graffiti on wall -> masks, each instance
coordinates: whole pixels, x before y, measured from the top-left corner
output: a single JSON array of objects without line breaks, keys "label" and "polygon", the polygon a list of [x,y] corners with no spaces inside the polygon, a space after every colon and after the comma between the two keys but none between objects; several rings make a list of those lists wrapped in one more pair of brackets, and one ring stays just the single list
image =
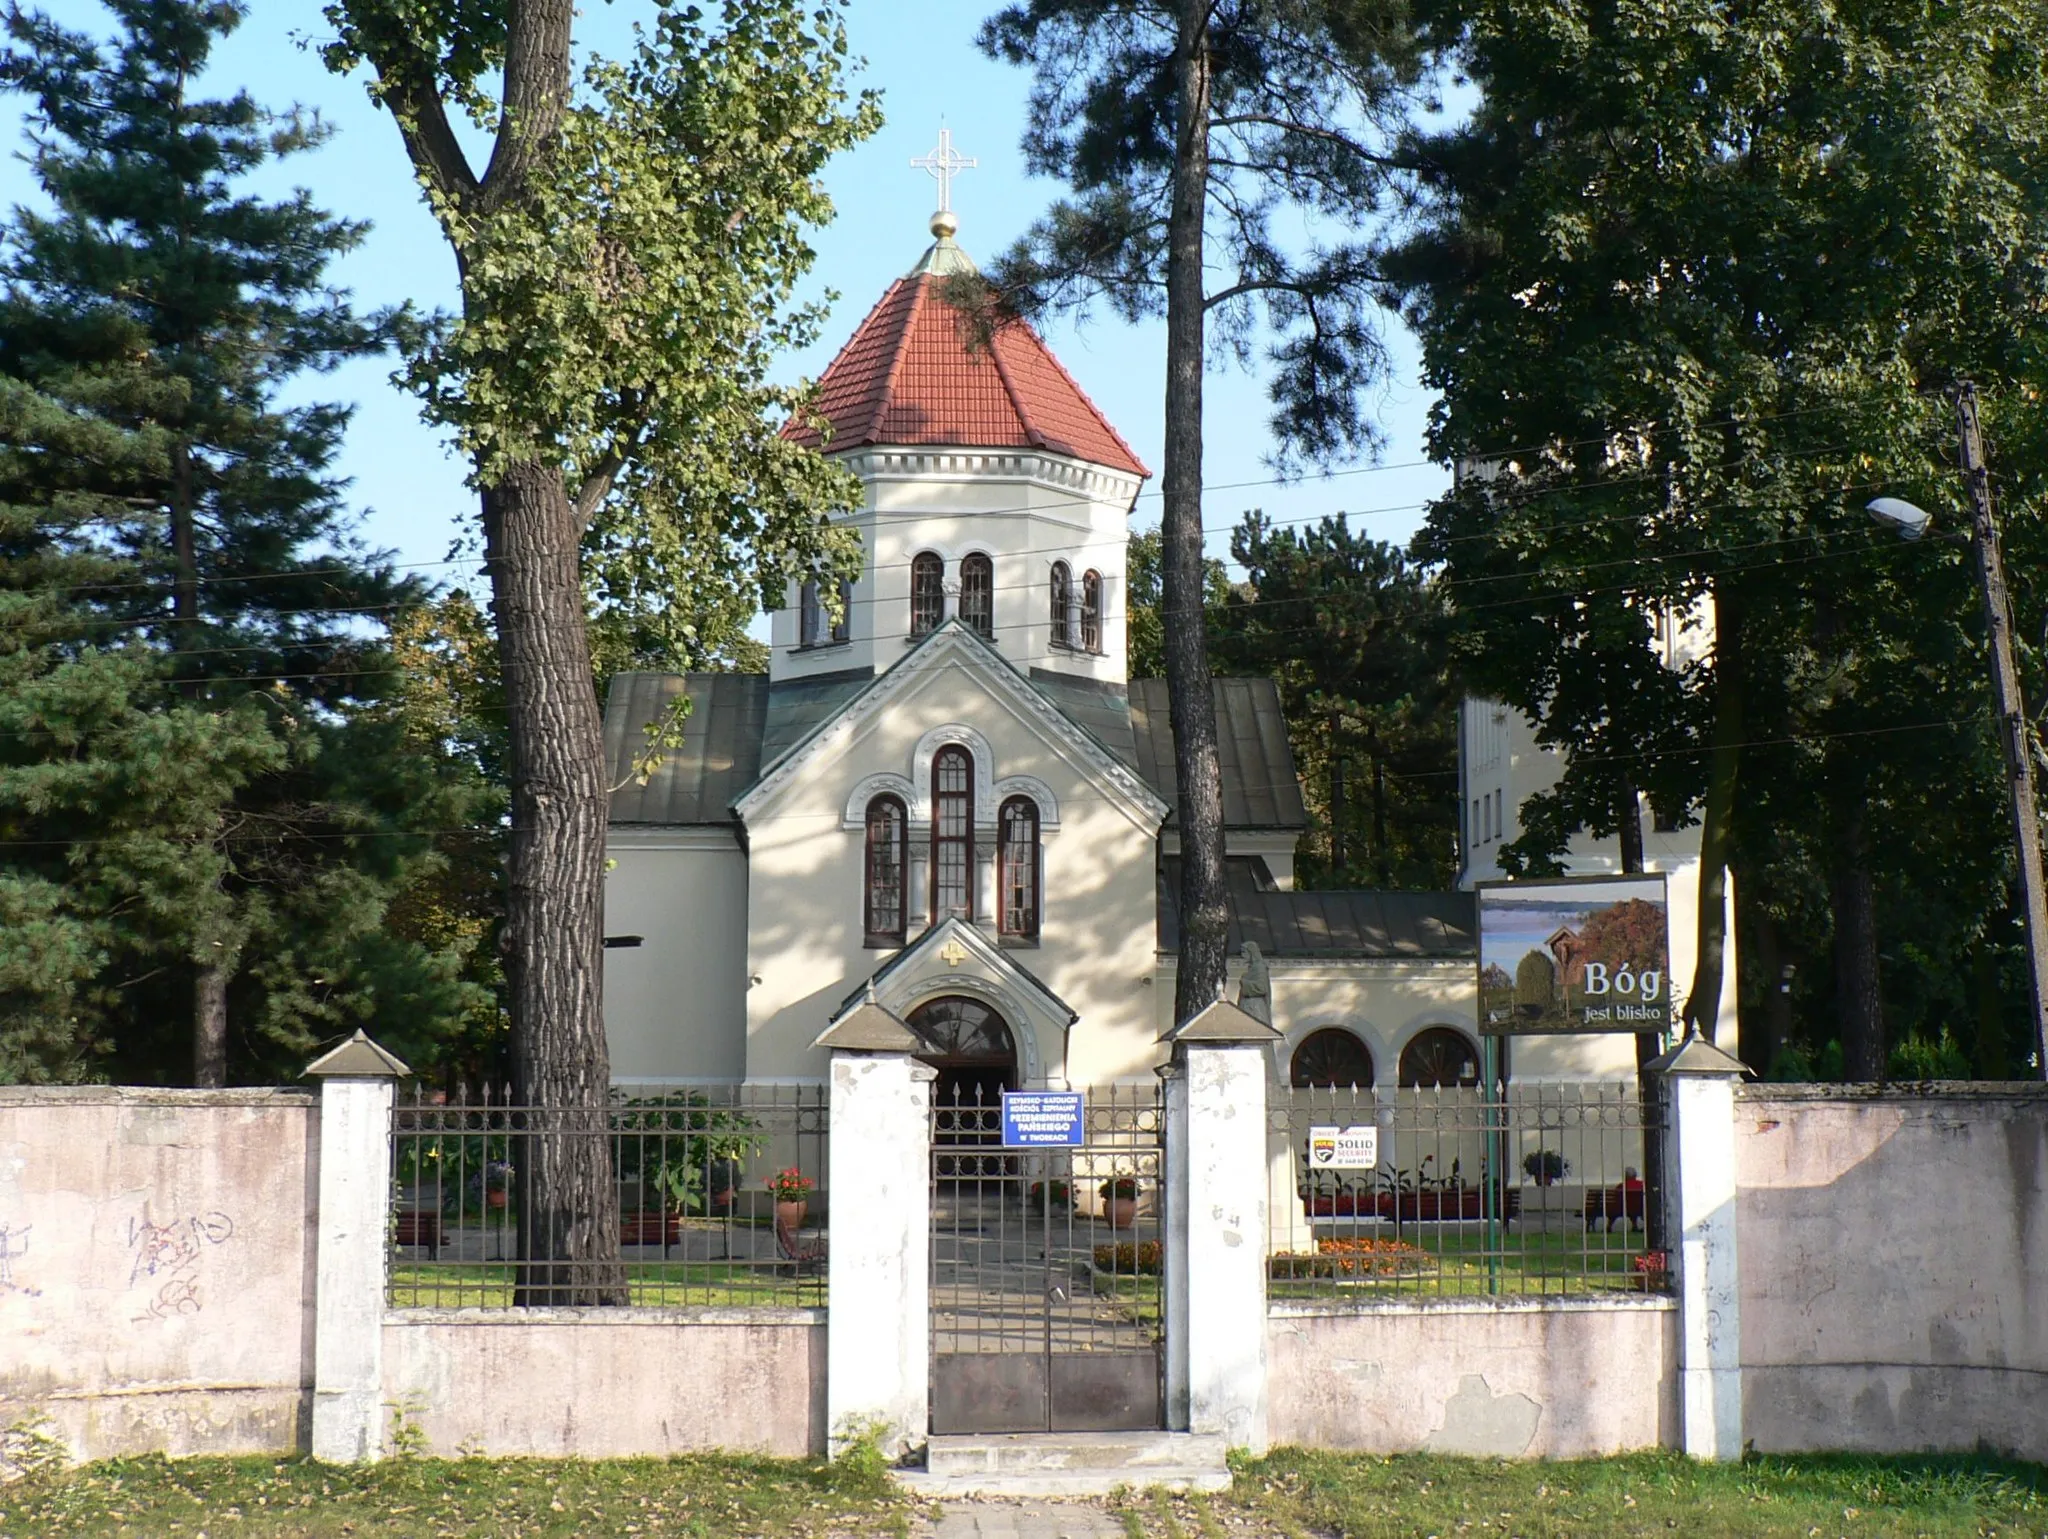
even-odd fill
[{"label": "graffiti on wall", "polygon": [[28,1237],[33,1225],[25,1225],[15,1228],[6,1220],[0,1220],[0,1295],[18,1293],[33,1297],[39,1295],[39,1290],[17,1280],[14,1269],[15,1263],[27,1256],[29,1246]]},{"label": "graffiti on wall", "polygon": [[164,1223],[153,1221],[146,1208],[142,1216],[129,1221],[127,1238],[132,1257],[129,1286],[147,1289],[148,1296],[133,1319],[138,1322],[201,1313],[205,1302],[202,1291],[207,1253],[231,1240],[236,1228],[233,1218],[218,1210],[192,1214]]}]

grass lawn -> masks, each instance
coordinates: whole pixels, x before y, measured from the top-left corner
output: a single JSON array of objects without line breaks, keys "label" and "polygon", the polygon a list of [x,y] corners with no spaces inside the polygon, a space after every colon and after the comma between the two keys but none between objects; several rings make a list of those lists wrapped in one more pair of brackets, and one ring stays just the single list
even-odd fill
[{"label": "grass lawn", "polygon": [[[625,1265],[635,1306],[824,1307],[826,1278],[818,1271],[799,1273],[789,1262],[674,1262],[630,1262]],[[454,1263],[422,1264],[399,1261],[391,1265],[388,1299],[392,1308],[457,1307],[510,1308],[516,1268],[510,1263]]]},{"label": "grass lawn", "polygon": [[1359,1237],[1399,1241],[1415,1249],[1415,1259],[1392,1276],[1274,1277],[1269,1282],[1269,1297],[1288,1300],[1349,1299],[1398,1296],[1595,1295],[1661,1292],[1635,1266],[1643,1247],[1641,1235],[1508,1231],[1490,1242],[1478,1229],[1424,1225],[1360,1229]]},{"label": "grass lawn", "polygon": [[[1667,1454],[1542,1465],[1413,1456],[1389,1459],[1285,1451],[1240,1465],[1234,1489],[1211,1497],[1135,1492],[1110,1501],[1132,1539],[1559,1539],[1563,1536],[1783,1536],[1788,1539],[2035,1539],[2048,1532],[2048,1469],[1987,1458],[1771,1458],[1709,1468]],[[400,1459],[364,1470],[341,1470],[297,1460],[141,1459],[40,1474],[0,1490],[0,1539],[106,1539],[418,1536],[430,1539],[565,1539],[569,1536],[716,1536],[720,1539],[846,1539],[927,1533],[933,1509],[889,1492],[873,1472],[807,1462],[727,1456],[597,1462]]]}]

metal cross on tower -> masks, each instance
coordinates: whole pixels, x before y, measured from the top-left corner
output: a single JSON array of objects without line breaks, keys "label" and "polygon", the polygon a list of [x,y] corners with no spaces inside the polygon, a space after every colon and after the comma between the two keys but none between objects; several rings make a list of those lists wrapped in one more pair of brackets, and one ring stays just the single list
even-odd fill
[{"label": "metal cross on tower", "polygon": [[927,170],[939,184],[939,212],[951,212],[950,191],[952,177],[961,170],[978,167],[978,159],[959,155],[953,148],[950,129],[942,124],[936,149],[910,161],[911,167]]}]

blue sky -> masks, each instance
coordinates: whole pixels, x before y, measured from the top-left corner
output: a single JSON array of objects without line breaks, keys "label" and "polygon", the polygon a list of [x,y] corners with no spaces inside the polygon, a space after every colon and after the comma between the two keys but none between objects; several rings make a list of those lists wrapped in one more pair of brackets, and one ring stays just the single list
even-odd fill
[{"label": "blue sky", "polygon": [[[1025,72],[985,60],[972,43],[985,7],[924,0],[854,0],[847,16],[853,51],[866,61],[857,83],[880,90],[886,123],[873,139],[834,162],[826,177],[839,217],[816,235],[815,293],[838,292],[819,347],[784,360],[788,376],[816,376],[879,295],[923,250],[936,190],[929,176],[907,164],[934,146],[942,117],[952,129],[957,150],[980,161],[954,183],[963,247],[986,258],[1008,245],[1057,194],[1058,185],[1026,176],[1019,150],[1029,80]],[[366,99],[359,80],[331,77],[307,46],[326,32],[315,0],[257,0],[243,26],[218,51],[203,88],[222,94],[244,85],[265,105],[315,108],[338,132],[323,149],[269,170],[259,187],[275,194],[303,184],[330,210],[374,225],[363,247],[335,266],[334,279],[366,306],[409,300],[425,308],[455,306],[452,259],[414,189],[395,129]],[[1345,511],[1374,536],[1404,541],[1419,521],[1422,503],[1446,483],[1442,471],[1420,463],[1429,398],[1418,384],[1415,347],[1390,317],[1398,373],[1377,408],[1389,442],[1382,462],[1287,486],[1270,485],[1264,387],[1235,371],[1212,375],[1206,391],[1206,512],[1212,554],[1225,554],[1228,529],[1252,506],[1283,522]],[[388,382],[389,365],[366,361],[304,385],[306,398],[353,400],[359,408],[342,457],[369,541],[438,576],[460,578],[468,566],[440,566],[473,523],[474,498],[462,485],[462,466],[418,418],[415,403]],[[1090,321],[1053,323],[1045,335],[1064,363],[1155,472],[1161,457],[1164,339],[1159,324],[1131,327],[1100,313]],[[652,13],[646,0],[586,5],[578,23],[578,47],[620,53],[634,21]],[[12,158],[0,163],[0,194],[10,205],[35,196],[25,165]],[[97,8],[63,0],[54,9],[72,26],[107,20]],[[19,99],[6,104],[0,139],[20,145]],[[1156,494],[1139,501],[1134,526],[1157,523]]]}]

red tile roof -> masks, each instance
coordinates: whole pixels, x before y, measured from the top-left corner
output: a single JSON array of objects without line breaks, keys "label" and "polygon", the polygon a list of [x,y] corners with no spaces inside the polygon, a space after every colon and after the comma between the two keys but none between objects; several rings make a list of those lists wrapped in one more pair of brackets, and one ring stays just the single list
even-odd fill
[{"label": "red tile roof", "polygon": [[1150,473],[1027,323],[1015,322],[999,329],[987,348],[971,349],[961,314],[941,297],[943,278],[920,270],[894,282],[821,377],[816,414],[833,425],[829,446],[806,424],[791,423],[783,434],[795,441],[835,452],[865,445],[1036,448],[1140,476]]}]

